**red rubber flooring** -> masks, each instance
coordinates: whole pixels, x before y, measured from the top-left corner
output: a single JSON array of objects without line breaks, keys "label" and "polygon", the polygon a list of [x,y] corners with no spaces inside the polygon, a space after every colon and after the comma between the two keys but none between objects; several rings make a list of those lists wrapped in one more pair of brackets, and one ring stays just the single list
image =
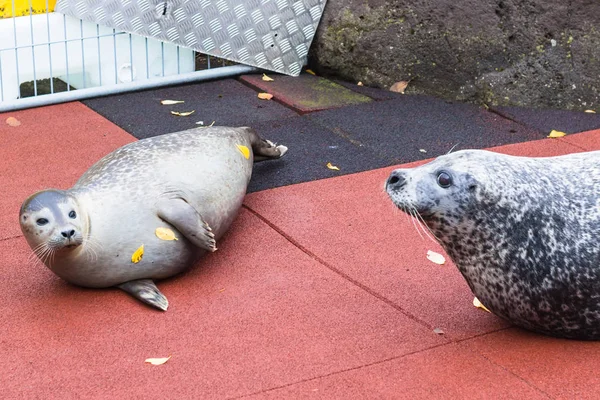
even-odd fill
[{"label": "red rubber flooring", "polygon": [[[160,399],[267,398],[397,399],[598,398],[600,376],[597,372],[600,343],[557,340],[512,328],[494,316],[472,306],[472,296],[453,264],[435,265],[425,258],[427,250],[442,251],[436,244],[418,235],[411,221],[393,207],[381,188],[392,167],[277,188],[249,194],[243,211],[217,251],[183,275],[158,284],[171,302],[166,314],[152,310],[117,290],[86,290],[65,283],[41,265],[28,261],[30,250],[20,234],[17,218],[19,205],[27,195],[48,185],[66,189],[98,158],[134,138],[78,102],[0,115],[1,189],[0,216],[3,228],[0,238],[0,317],[1,337],[0,392],[3,399],[155,398]],[[501,147],[493,150],[521,155],[547,156],[600,148],[600,130]],[[163,366],[144,364],[146,357],[173,357]],[[16,128],[3,123],[11,115],[22,123]],[[445,331],[441,336],[433,332],[434,327]]]}]

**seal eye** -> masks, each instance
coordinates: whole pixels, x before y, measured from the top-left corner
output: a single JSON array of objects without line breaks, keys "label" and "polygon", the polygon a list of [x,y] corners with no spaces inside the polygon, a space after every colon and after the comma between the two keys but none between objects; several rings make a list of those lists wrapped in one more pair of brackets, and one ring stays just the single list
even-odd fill
[{"label": "seal eye", "polygon": [[46,225],[49,221],[45,218],[40,218],[36,220],[37,225],[41,226]]},{"label": "seal eye", "polygon": [[452,177],[446,172],[443,171],[439,173],[437,177],[437,181],[440,187],[445,188],[449,188],[452,184]]},{"label": "seal eye", "polygon": [[75,219],[76,217],[76,212],[74,211],[70,211],[69,216],[71,219]]}]

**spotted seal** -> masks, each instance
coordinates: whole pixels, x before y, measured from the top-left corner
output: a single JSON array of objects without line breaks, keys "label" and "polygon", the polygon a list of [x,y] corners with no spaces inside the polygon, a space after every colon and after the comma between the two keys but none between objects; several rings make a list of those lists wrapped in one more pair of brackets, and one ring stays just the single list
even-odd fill
[{"label": "spotted seal", "polygon": [[387,194],[397,207],[421,220],[439,242],[456,265],[477,298],[493,313],[523,328],[556,337],[595,340],[600,339],[600,151],[539,158],[510,156],[482,150],[465,150],[442,156],[424,165],[410,169],[395,169],[385,183]]},{"label": "spotted seal", "polygon": [[216,241],[226,232],[241,207],[252,172],[253,162],[281,158],[288,148],[262,139],[250,128],[211,127],[193,129],[140,140],[124,146],[107,155],[87,170],[69,190],[50,189],[32,194],[22,204],[19,217],[20,225],[26,240],[39,259],[58,276],[76,285],[94,288],[119,287],[143,302],[162,310],[167,310],[168,302],[153,281],[175,275],[188,267],[207,251],[216,251]]}]

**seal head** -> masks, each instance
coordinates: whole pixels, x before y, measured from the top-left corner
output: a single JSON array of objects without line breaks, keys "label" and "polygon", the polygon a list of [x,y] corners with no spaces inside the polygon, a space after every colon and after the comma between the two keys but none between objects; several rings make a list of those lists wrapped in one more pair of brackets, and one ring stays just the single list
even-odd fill
[{"label": "seal head", "polygon": [[87,234],[88,225],[85,217],[78,204],[77,199],[65,191],[52,189],[38,192],[27,198],[21,206],[19,218],[22,231],[30,246],[38,256],[48,257],[56,252],[66,252],[73,251],[82,245]]},{"label": "seal head", "polygon": [[395,205],[423,223],[452,259],[476,296],[495,314],[521,327],[554,336],[582,339],[600,339],[600,248],[597,241],[600,236],[600,151],[543,158],[516,157],[480,150],[466,150],[442,156],[429,163],[413,169],[395,169],[385,183],[386,191]]}]

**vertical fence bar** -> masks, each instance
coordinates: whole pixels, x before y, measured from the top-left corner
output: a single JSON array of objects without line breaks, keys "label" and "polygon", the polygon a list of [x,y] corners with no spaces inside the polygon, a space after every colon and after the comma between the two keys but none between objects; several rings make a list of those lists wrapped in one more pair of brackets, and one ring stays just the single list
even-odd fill
[{"label": "vertical fence bar", "polygon": [[12,7],[13,28],[14,34],[15,57],[16,69],[17,87],[18,91],[18,95],[19,99],[21,97],[20,82],[19,66],[18,55],[18,51],[17,46],[18,48],[17,37],[16,20],[15,1],[17,0],[13,0],[11,1]]},{"label": "vertical fence bar", "polygon": [[85,63],[85,56],[84,43],[83,22],[84,21],[80,20],[80,26],[81,44],[82,62],[83,88],[86,88],[86,82]]},{"label": "vertical fence bar", "polygon": [[133,35],[129,34],[129,47],[130,65],[130,75],[131,81],[132,83],[134,79],[133,70],[133,60],[132,41],[132,36]]},{"label": "vertical fence bar", "polygon": [[70,77],[69,64],[68,49],[68,45],[67,38],[68,40],[67,32],[66,15],[63,14],[63,24],[64,36],[65,54],[67,81],[67,91],[70,91]]},{"label": "vertical fence bar", "polygon": [[96,27],[97,36],[98,56],[98,65],[99,85],[102,86],[102,72],[101,53],[100,32],[100,27],[98,24]]},{"label": "vertical fence bar", "polygon": [[117,59],[117,51],[116,36],[116,32],[114,28],[113,30],[113,41],[114,61],[114,66],[115,80],[115,84],[119,83],[118,82],[118,71],[117,64],[118,66]]},{"label": "vertical fence bar", "polygon": [[32,0],[28,0],[29,12],[30,31],[31,45],[32,60],[33,74],[33,78],[34,96],[37,96],[37,82],[36,71],[35,50],[34,41],[33,19],[33,15]]},{"label": "vertical fence bar", "polygon": [[49,0],[46,0],[45,5],[46,3],[46,17],[47,29],[48,47],[49,63],[50,85],[50,94],[54,93],[53,77],[52,60],[51,43],[50,45],[51,39],[50,28],[49,13],[50,15],[49,6]]},{"label": "vertical fence bar", "polygon": [[162,67],[162,75],[164,78],[165,74],[164,49],[164,42],[161,42],[161,49]]},{"label": "vertical fence bar", "polygon": [[2,55],[3,53],[0,49],[0,101],[4,101],[3,88],[3,81],[2,64]]},{"label": "vertical fence bar", "polygon": [[149,63],[148,44],[148,39],[146,36],[145,41],[145,51],[146,69],[146,79],[149,79]]}]

